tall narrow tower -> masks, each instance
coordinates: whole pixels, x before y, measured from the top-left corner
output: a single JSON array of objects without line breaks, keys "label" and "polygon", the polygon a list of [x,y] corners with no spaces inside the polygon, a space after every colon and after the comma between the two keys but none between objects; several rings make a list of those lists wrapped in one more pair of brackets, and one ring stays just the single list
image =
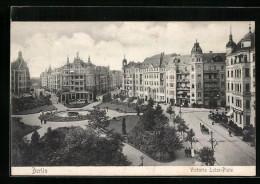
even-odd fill
[{"label": "tall narrow tower", "polygon": [[194,103],[202,105],[204,103],[203,100],[203,53],[201,48],[196,38],[196,41],[191,51],[191,59],[190,78],[190,93],[191,91],[190,98],[190,103],[192,104]]}]

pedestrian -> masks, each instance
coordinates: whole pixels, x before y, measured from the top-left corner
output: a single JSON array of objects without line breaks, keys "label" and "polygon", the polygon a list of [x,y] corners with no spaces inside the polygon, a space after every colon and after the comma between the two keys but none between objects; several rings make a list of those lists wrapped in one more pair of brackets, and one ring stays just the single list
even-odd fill
[{"label": "pedestrian", "polygon": [[191,149],[189,147],[187,153],[188,157],[190,157],[191,153]]},{"label": "pedestrian", "polygon": [[43,122],[43,120],[41,116],[45,115],[44,114],[42,110],[40,111],[40,115],[41,125]]},{"label": "pedestrian", "polygon": [[46,118],[44,121],[44,124],[48,123],[47,122]]},{"label": "pedestrian", "polygon": [[185,151],[185,156],[186,158],[188,153],[186,152],[188,151],[186,147],[185,148],[184,153]]},{"label": "pedestrian", "polygon": [[229,134],[230,138],[232,135],[231,134],[231,130],[229,128]]}]

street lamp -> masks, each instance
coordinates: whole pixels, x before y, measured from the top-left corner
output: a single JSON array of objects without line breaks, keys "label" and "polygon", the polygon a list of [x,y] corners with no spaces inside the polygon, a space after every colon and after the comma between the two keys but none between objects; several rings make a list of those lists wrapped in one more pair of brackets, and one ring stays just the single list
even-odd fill
[{"label": "street lamp", "polygon": [[143,164],[144,156],[142,155],[140,156],[141,162],[141,166],[143,166]]},{"label": "street lamp", "polygon": [[180,105],[180,111],[179,109],[180,119],[181,117],[181,112],[182,114],[181,109],[182,105]]}]

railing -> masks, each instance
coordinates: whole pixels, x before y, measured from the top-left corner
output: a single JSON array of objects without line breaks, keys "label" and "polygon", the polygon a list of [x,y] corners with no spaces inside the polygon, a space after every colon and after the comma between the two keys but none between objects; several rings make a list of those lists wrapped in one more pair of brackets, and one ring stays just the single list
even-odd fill
[{"label": "railing", "polygon": [[177,87],[177,90],[190,90],[190,87]]},{"label": "railing", "polygon": [[220,71],[218,70],[203,70],[203,73],[218,73]]},{"label": "railing", "polygon": [[190,79],[177,79],[177,82],[190,82]]},{"label": "railing", "polygon": [[204,82],[217,82],[221,79],[218,78],[214,79],[216,78],[212,79],[205,79],[204,77]]}]

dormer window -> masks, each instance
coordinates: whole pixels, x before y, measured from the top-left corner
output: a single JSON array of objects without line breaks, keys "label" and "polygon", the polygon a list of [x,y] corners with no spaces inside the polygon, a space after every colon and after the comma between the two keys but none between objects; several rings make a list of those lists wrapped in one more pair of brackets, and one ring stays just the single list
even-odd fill
[{"label": "dormer window", "polygon": [[241,48],[244,48],[252,46],[251,45],[251,41],[246,41],[241,43]]}]

